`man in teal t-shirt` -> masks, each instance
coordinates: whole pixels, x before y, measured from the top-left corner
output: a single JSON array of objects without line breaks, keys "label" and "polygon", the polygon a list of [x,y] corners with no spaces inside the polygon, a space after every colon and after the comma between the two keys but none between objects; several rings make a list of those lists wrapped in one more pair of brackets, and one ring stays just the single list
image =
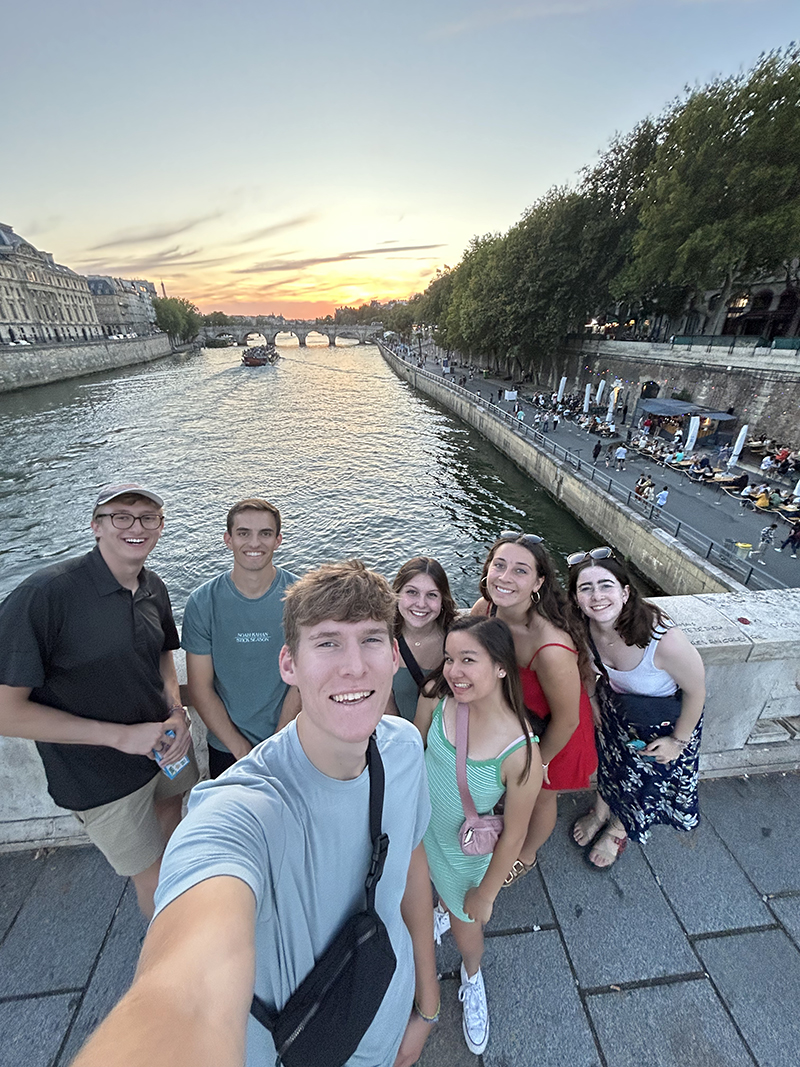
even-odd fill
[{"label": "man in teal t-shirt", "polygon": [[277,658],[284,641],[282,622],[284,592],[298,577],[272,564],[273,554],[282,541],[280,511],[262,498],[247,498],[236,503],[229,511],[224,542],[233,554],[233,571],[223,573],[194,590],[187,602],[182,629],[182,646],[187,652],[187,674],[190,699],[208,729],[209,773],[213,779],[275,731],[283,710],[287,721],[299,711],[299,697],[281,679]]}]

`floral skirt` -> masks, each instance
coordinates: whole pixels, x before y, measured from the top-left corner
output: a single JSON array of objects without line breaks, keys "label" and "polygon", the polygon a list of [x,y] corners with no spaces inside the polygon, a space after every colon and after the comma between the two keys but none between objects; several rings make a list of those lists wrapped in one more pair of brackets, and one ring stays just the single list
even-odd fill
[{"label": "floral skirt", "polygon": [[598,761],[597,784],[600,795],[620,821],[631,840],[646,841],[651,825],[666,824],[686,832],[699,823],[698,802],[698,759],[702,730],[702,716],[693,732],[689,743],[678,758],[669,764],[659,764],[654,760],[644,759],[628,747],[629,736],[628,727],[613,704],[609,701],[604,707],[598,734]]}]

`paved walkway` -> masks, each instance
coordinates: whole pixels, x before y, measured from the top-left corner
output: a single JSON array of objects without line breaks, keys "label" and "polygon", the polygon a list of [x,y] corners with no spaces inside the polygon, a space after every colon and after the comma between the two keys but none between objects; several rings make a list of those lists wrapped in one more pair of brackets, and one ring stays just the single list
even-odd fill
[{"label": "paved walkway", "polygon": [[[646,847],[631,844],[612,871],[602,874],[587,867],[567,834],[572,822],[589,805],[586,795],[561,798],[559,826],[541,852],[539,868],[500,896],[490,926],[484,966],[493,1033],[481,1061],[488,1067],[790,1067],[799,1061],[800,1030],[800,775],[788,774],[701,782],[701,826],[688,836],[658,827]],[[64,1067],[130,982],[144,929],[129,883],[117,878],[95,850],[64,848],[40,855],[25,853],[0,855],[0,1067]],[[466,1050],[461,1033],[456,951],[448,933],[438,953],[443,980],[443,1014],[421,1059],[422,1067],[471,1067],[479,1061]]]},{"label": "paved walkway", "polygon": [[[660,466],[631,452],[624,471],[615,471],[611,465],[606,472],[604,459],[609,440],[592,435],[561,418],[557,432],[551,430],[549,437],[579,455],[582,462],[592,463],[592,450],[599,439],[603,447],[597,466],[602,473],[606,473],[632,490],[640,474],[649,473],[656,484],[656,493],[667,485],[669,495],[664,511],[671,518],[684,522],[721,544],[727,539],[757,545],[761,529],[775,520],[778,524],[776,548],[786,539],[790,525],[778,516],[774,518],[743,509],[739,501],[729,497],[716,487],[692,483],[683,475],[674,470]],[[791,559],[788,546],[781,554],[769,548],[764,558],[765,566],[756,565],[757,571],[762,569],[788,586],[800,586],[800,559]],[[513,411],[514,402],[497,401],[498,390],[511,384],[498,378],[475,378],[464,386],[486,401],[492,395],[494,405],[507,412]],[[520,402],[526,414],[525,425],[532,426],[532,414],[537,409],[525,401]],[[424,368],[440,377],[441,372],[433,360],[428,360]],[[539,392],[528,383],[520,389],[520,394]],[[458,367],[451,377],[456,383],[466,371]],[[629,426],[618,426],[618,434],[624,442]],[[750,483],[761,481],[761,474],[750,471]]]}]

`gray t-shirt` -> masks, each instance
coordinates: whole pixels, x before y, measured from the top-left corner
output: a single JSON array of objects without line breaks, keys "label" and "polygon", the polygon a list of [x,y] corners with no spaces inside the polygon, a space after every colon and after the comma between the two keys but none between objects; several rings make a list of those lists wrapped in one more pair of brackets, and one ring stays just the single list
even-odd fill
[{"label": "gray t-shirt", "polygon": [[[281,679],[278,666],[278,655],[284,642],[282,623],[284,591],[298,576],[276,567],[276,575],[268,591],[258,599],[246,598],[236,587],[228,571],[205,583],[192,593],[186,605],[182,629],[182,647],[189,653],[212,656],[214,668],[214,687],[235,726],[254,745],[274,734],[288,687]],[[207,742],[220,752],[229,750],[210,730]]]},{"label": "gray t-shirt", "polygon": [[[240,878],[251,888],[256,899],[256,993],[270,1006],[282,1007],[349,916],[365,907],[364,883],[370,860],[368,771],[351,781],[331,779],[316,768],[304,754],[294,721],[216,779],[200,783],[191,793],[188,814],[171,838],[163,860],[156,898],[156,914],[189,888],[209,878],[226,875]],[[411,852],[421,840],[429,820],[430,806],[421,737],[414,726],[395,716],[385,716],[377,727],[377,739],[386,774],[382,827],[390,840],[385,869],[376,893],[376,907],[387,928],[397,957],[397,968],[378,1013],[348,1064],[354,1067],[392,1067],[412,1008],[415,980],[411,939],[400,912]],[[247,1034],[247,1067],[272,1067],[276,1055],[270,1033],[250,1017]]]}]

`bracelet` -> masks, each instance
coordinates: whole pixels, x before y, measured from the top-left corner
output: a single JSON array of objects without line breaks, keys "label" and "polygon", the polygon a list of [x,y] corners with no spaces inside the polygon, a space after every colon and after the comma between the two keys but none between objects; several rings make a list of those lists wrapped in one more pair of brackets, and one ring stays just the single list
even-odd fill
[{"label": "bracelet", "polygon": [[439,1000],[435,1014],[431,1016],[427,1015],[421,1010],[415,996],[413,1003],[414,1011],[427,1023],[432,1025],[439,1021],[441,1006],[441,997]]},{"label": "bracelet", "polygon": [[672,742],[678,745],[681,749],[685,749],[689,745],[690,741],[681,739],[673,735],[670,735],[669,738]]},{"label": "bracelet", "polygon": [[187,707],[180,704],[176,704],[171,706],[168,710],[170,715],[174,712],[179,711],[183,713],[187,726],[191,726],[191,719]]}]

